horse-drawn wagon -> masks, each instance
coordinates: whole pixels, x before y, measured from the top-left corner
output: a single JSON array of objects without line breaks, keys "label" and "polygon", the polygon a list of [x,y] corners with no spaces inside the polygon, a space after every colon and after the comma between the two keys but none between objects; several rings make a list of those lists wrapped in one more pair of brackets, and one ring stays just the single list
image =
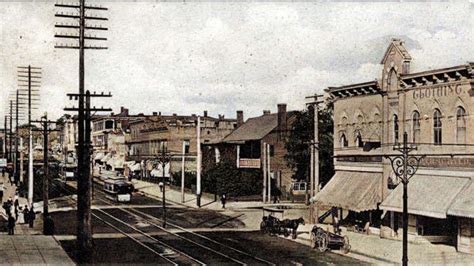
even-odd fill
[{"label": "horse-drawn wagon", "polygon": [[345,253],[349,252],[351,248],[348,237],[344,235],[344,236],[329,232],[318,226],[314,226],[311,231],[311,242],[313,248],[318,248],[322,252],[324,252],[330,248],[334,248],[337,247]]},{"label": "horse-drawn wagon", "polygon": [[[305,225],[303,217],[296,219],[284,219],[280,220],[273,215],[273,211],[272,209],[270,215],[262,217],[262,221],[260,225],[260,229],[263,233],[267,233],[271,235],[276,235],[278,234],[287,237],[291,234],[293,239],[295,239],[297,234],[297,229],[300,223],[301,224]],[[265,212],[269,210],[264,209]]]}]

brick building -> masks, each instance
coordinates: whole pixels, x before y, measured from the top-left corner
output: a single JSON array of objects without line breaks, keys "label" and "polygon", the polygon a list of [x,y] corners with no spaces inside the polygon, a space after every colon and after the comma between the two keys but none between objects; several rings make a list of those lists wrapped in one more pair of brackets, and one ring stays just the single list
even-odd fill
[{"label": "brick building", "polygon": [[343,221],[358,220],[369,223],[371,232],[386,238],[402,239],[402,186],[394,173],[389,159],[384,156],[397,154],[393,149],[394,144],[402,142],[403,132],[407,132],[410,143],[417,146],[417,150],[412,152],[415,155],[426,155],[416,173],[410,180],[408,187],[409,239],[416,241],[421,239],[436,242],[455,243],[459,251],[474,253],[474,195],[473,191],[474,165],[474,122],[472,114],[474,112],[473,63],[445,68],[413,73],[409,72],[412,59],[401,40],[393,39],[388,48],[381,62],[382,74],[378,80],[338,87],[330,87],[326,91],[334,102],[334,151],[335,175],[315,198],[316,204],[336,207],[341,210]]},{"label": "brick building", "polygon": [[[181,171],[184,162],[185,171],[196,172],[197,138],[197,127],[198,115],[185,116],[176,114],[170,115],[163,115],[159,112],[152,115],[129,123],[129,130],[130,134],[126,137],[126,143],[128,150],[126,161],[140,162],[145,170],[145,175],[161,175],[154,171],[156,158],[159,153],[163,150],[169,152],[172,156],[171,163],[165,170],[167,177],[170,173],[175,173]],[[201,129],[201,145],[206,144],[217,143],[236,128],[237,124],[237,119],[226,119],[222,114],[217,118],[208,116],[207,111],[204,111],[203,116],[200,117]]]}]

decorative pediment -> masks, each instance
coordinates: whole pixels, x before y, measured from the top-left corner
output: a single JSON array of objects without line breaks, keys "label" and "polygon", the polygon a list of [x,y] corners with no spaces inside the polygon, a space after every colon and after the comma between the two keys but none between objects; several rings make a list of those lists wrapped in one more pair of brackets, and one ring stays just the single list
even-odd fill
[{"label": "decorative pediment", "polygon": [[384,55],[382,61],[381,59],[381,64],[385,64],[389,58],[395,54],[396,53],[400,54],[403,60],[406,61],[411,61],[412,58],[404,46],[404,42],[402,40],[398,39],[392,39],[392,40]]}]

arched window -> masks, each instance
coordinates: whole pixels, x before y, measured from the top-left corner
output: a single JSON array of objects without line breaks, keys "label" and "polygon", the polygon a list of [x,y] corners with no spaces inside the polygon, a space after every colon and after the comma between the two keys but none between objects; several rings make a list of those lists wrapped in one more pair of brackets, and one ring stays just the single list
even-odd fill
[{"label": "arched window", "polygon": [[348,147],[348,142],[346,137],[345,134],[342,134],[341,138],[340,139],[340,143],[341,147]]},{"label": "arched window", "polygon": [[357,146],[358,147],[362,148],[363,147],[363,143],[360,131],[358,131],[356,136],[355,143]]},{"label": "arched window", "polygon": [[460,106],[457,108],[456,117],[456,140],[458,144],[462,144],[465,143],[466,127],[466,123],[465,119],[466,113],[464,108]]},{"label": "arched window", "polygon": [[437,145],[441,145],[442,143],[442,128],[441,113],[439,109],[435,109],[433,117],[433,126],[434,144]]},{"label": "arched window", "polygon": [[393,126],[394,132],[393,130],[394,138],[394,143],[398,143],[399,139],[399,131],[398,116],[395,114],[394,113],[393,120]]},{"label": "arched window", "polygon": [[412,128],[413,132],[412,133],[413,139],[413,143],[416,143],[420,138],[420,114],[418,111],[414,111],[413,113],[412,120]]}]

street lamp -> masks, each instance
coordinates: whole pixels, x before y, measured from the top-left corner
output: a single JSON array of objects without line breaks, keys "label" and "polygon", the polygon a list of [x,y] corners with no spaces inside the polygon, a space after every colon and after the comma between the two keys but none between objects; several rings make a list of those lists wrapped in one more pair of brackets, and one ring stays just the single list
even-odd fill
[{"label": "street lamp", "polygon": [[165,168],[166,164],[170,163],[172,155],[169,153],[164,149],[162,149],[161,153],[158,154],[157,158],[156,158],[159,164],[161,164],[162,168],[162,180],[163,184],[162,189],[162,199],[163,227],[166,227],[166,206],[165,201],[166,203],[165,192],[166,183],[165,180]]},{"label": "street lamp", "polygon": [[420,163],[424,156],[419,156],[409,155],[410,152],[418,149],[414,146],[408,146],[407,139],[407,132],[404,132],[403,139],[403,143],[401,147],[399,143],[394,144],[393,150],[401,152],[401,155],[391,156],[387,155],[383,157],[390,159],[393,171],[397,177],[402,182],[403,186],[403,246],[402,265],[407,266],[408,264],[407,237],[408,239],[408,215],[407,206],[408,202],[407,187],[409,180],[417,171]]}]

